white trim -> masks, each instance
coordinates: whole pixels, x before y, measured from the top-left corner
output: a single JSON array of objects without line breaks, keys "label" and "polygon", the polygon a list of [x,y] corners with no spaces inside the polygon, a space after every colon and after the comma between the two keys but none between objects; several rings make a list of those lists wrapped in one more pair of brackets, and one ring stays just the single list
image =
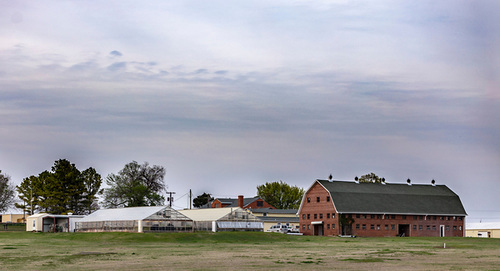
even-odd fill
[{"label": "white trim", "polygon": [[322,225],[323,223],[323,221],[312,221],[311,224],[314,225]]}]

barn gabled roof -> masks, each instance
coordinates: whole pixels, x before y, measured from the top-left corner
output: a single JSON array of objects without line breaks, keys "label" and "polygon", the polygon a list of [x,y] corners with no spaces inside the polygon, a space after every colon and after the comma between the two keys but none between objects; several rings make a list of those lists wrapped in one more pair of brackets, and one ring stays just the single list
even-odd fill
[{"label": "barn gabled roof", "polygon": [[365,213],[388,214],[436,215],[463,216],[467,214],[457,194],[444,185],[434,185],[412,184],[414,185],[388,183],[384,184],[376,183],[361,183],[341,181],[315,180],[330,193],[332,201],[338,213]]}]

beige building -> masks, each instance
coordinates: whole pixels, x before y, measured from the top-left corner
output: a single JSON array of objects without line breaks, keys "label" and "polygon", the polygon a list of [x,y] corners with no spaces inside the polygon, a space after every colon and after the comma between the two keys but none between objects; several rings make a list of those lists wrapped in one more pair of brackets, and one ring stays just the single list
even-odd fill
[{"label": "beige building", "polygon": [[23,223],[25,222],[25,218],[29,215],[19,214],[2,214],[1,217],[1,223]]},{"label": "beige building", "polygon": [[297,209],[279,209],[263,208],[258,209],[246,209],[254,215],[264,223],[264,231],[268,230],[273,226],[278,224],[278,223],[291,226],[292,228],[297,229],[299,228],[299,218],[297,214]]},{"label": "beige building", "polygon": [[465,236],[468,237],[494,238],[500,238],[500,222],[485,222],[483,223],[467,223],[466,225],[466,229]]}]

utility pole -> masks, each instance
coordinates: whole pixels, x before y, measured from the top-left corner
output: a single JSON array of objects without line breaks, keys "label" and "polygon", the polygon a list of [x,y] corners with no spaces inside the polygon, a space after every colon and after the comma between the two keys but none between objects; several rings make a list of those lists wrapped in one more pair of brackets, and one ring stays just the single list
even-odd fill
[{"label": "utility pole", "polygon": [[172,194],[175,194],[175,192],[166,192],[170,195],[169,196],[167,200],[169,201],[170,209],[172,206],[173,199]]},{"label": "utility pole", "polygon": [[190,199],[189,204],[189,209],[192,209],[192,192],[190,188],[189,195],[189,201]]}]

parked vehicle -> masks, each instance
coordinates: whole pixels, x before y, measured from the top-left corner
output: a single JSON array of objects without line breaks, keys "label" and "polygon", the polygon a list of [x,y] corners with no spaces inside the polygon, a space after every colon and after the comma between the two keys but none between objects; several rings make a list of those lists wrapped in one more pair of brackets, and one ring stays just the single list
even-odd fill
[{"label": "parked vehicle", "polygon": [[293,226],[289,225],[289,223],[284,224],[278,223],[277,224],[273,226],[269,229],[266,231],[269,232],[288,233],[296,233],[300,232],[298,230],[293,228]]}]

